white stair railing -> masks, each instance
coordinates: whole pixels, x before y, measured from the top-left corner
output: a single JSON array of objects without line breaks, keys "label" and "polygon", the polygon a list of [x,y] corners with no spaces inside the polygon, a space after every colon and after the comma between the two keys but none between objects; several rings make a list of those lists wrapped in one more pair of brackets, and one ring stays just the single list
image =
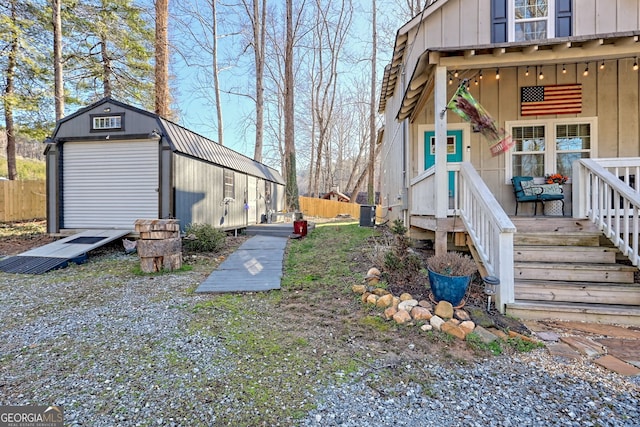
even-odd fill
[{"label": "white stair railing", "polygon": [[459,201],[459,213],[478,253],[488,273],[500,280],[496,301],[496,307],[504,314],[506,304],[514,302],[514,268],[513,261],[514,255],[513,238],[517,229],[470,162],[462,162],[460,166],[457,192]]},{"label": "white stair railing", "polygon": [[[573,183],[574,217],[581,218],[589,218],[636,267],[640,262],[639,248],[640,230],[640,190],[634,179],[640,178],[640,158],[617,158],[615,159],[581,159],[573,163]],[[636,185],[635,189],[629,185]]]}]

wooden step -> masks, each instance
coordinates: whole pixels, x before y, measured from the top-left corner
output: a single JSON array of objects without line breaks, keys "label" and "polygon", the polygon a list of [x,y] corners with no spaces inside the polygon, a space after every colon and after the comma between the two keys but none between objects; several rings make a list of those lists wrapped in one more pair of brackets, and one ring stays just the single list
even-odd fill
[{"label": "wooden step", "polygon": [[599,230],[593,222],[588,219],[577,219],[569,217],[509,217],[519,232],[583,232],[599,232]]},{"label": "wooden step", "polygon": [[589,282],[573,282],[551,281],[525,280],[519,280],[514,283],[515,300],[542,301],[618,305],[633,305],[640,306],[640,284],[613,283],[601,284],[597,284]]},{"label": "wooden step", "polygon": [[597,263],[601,264],[610,263],[612,264],[616,262],[616,257],[617,249],[591,246],[584,247],[580,246],[562,247],[560,251],[556,247],[542,246],[527,245],[514,247],[514,261],[519,262],[547,262],[588,263]]},{"label": "wooden step", "polygon": [[634,326],[640,326],[640,307],[598,304],[565,303],[555,302],[539,302],[521,301],[517,301],[506,305],[506,314],[525,320],[549,320],[556,319],[566,321],[574,321],[609,324],[616,324]]},{"label": "wooden step", "polygon": [[636,267],[617,264],[577,264],[542,262],[514,262],[514,280],[529,279],[551,281],[573,281],[603,283],[634,283],[634,273],[637,269]]},{"label": "wooden step", "polygon": [[565,232],[561,233],[551,232],[517,232],[514,236],[514,246],[532,245],[537,246],[598,246],[600,241],[600,234],[593,232]]}]

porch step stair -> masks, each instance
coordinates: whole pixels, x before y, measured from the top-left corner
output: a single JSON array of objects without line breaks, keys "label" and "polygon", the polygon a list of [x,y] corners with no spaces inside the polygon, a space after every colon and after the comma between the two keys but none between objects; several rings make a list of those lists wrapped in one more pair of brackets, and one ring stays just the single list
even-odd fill
[{"label": "porch step stair", "polygon": [[618,250],[610,245],[599,230],[590,221],[567,218],[544,219],[540,218],[511,218],[519,231],[514,236],[514,287],[515,303],[507,305],[507,313],[523,319],[554,319],[640,325],[640,284],[634,282],[638,269],[625,261]]},{"label": "porch step stair", "polygon": [[539,320],[560,319],[564,321],[575,321],[595,323],[614,324],[619,324],[640,327],[640,306],[575,303],[551,302],[522,301],[518,301],[507,305],[507,310],[508,314],[522,319],[535,320]]}]

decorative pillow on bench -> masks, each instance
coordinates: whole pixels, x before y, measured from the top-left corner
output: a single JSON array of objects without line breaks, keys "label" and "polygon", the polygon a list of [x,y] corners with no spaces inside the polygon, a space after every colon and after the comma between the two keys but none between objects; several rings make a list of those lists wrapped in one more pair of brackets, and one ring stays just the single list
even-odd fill
[{"label": "decorative pillow on bench", "polygon": [[536,185],[541,188],[542,188],[542,194],[563,194],[562,189],[558,183],[553,183],[551,184],[542,184]]},{"label": "decorative pillow on bench", "polygon": [[534,196],[541,192],[539,191],[541,190],[535,190],[531,187],[540,187],[540,185],[535,184],[533,180],[529,180],[525,181],[521,181],[521,186],[523,190],[525,196]]}]

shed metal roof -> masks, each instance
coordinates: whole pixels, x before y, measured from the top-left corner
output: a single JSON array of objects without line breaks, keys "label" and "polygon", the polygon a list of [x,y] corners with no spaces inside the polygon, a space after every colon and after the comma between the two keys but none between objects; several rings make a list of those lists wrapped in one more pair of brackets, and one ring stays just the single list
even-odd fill
[{"label": "shed metal roof", "polygon": [[[75,119],[104,104],[112,104],[156,119],[159,128],[154,130],[161,131],[173,151],[179,153],[233,170],[280,184],[285,185],[285,181],[278,171],[252,159],[168,120],[156,114],[128,104],[106,97],[58,121],[53,135],[55,140],[62,123]],[[125,137],[128,135],[111,135],[111,137]],[[153,133],[154,129],[149,129],[149,134]],[[72,138],[64,138],[69,141]]]},{"label": "shed metal roof", "polygon": [[281,184],[285,184],[283,177],[276,170],[215,142],[207,138],[163,118],[159,117],[159,120],[162,125],[163,131],[174,151],[234,170]]}]

